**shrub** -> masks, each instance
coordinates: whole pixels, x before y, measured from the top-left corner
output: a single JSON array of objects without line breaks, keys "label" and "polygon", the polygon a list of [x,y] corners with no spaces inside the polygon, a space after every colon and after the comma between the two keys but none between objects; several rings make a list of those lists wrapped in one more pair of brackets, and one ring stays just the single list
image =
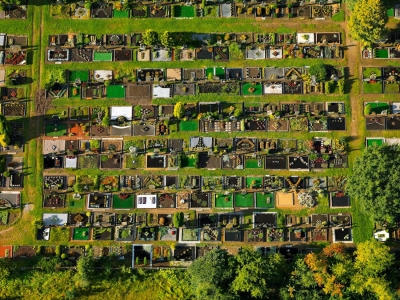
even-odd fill
[{"label": "shrub", "polygon": [[147,258],[145,257],[143,261],[144,265],[147,265]]},{"label": "shrub", "polygon": [[364,114],[367,115],[371,114],[372,112],[372,106],[369,104],[367,104],[364,109]]},{"label": "shrub", "polygon": [[64,253],[62,254],[61,255],[61,259],[65,260],[67,257],[68,256]]}]

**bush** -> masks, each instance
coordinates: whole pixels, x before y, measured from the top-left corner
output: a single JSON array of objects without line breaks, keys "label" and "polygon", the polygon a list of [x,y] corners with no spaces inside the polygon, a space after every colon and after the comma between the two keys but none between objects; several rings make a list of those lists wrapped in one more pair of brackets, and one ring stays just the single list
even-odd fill
[{"label": "bush", "polygon": [[12,176],[11,175],[11,172],[9,170],[5,170],[7,171],[3,172],[3,176],[8,177]]},{"label": "bush", "polygon": [[145,257],[143,261],[144,265],[147,265],[147,258]]},{"label": "bush", "polygon": [[56,245],[55,251],[56,257],[60,257],[61,255],[61,247],[59,244],[57,247]]},{"label": "bush", "polygon": [[337,81],[338,85],[339,93],[341,95],[343,95],[345,91],[344,92],[345,87],[345,83],[344,79],[341,79]]},{"label": "bush", "polygon": [[65,260],[67,257],[68,256],[64,253],[62,254],[61,255],[61,259]]},{"label": "bush", "polygon": [[367,115],[371,114],[372,112],[372,106],[369,104],[367,104],[364,109],[364,114]]}]

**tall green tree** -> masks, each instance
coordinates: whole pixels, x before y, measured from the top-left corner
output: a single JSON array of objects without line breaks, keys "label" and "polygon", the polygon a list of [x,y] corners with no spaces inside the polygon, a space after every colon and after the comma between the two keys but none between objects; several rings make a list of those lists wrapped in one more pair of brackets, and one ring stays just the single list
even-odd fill
[{"label": "tall green tree", "polygon": [[158,40],[158,33],[151,29],[148,29],[148,31],[147,29],[143,35],[143,40],[144,44],[150,46],[156,44],[156,43]]},{"label": "tall green tree", "polygon": [[386,32],[386,23],[388,22],[388,18],[385,6],[381,0],[360,0],[355,3],[353,11],[350,16],[348,24],[352,38],[366,46],[370,46],[370,45],[383,37]]},{"label": "tall green tree", "polygon": [[163,46],[168,47],[173,46],[174,39],[173,38],[173,34],[171,32],[167,31],[165,31],[160,37],[160,41]]},{"label": "tall green tree", "polygon": [[177,102],[174,107],[174,109],[173,113],[174,117],[178,118],[179,119],[183,118],[184,114],[185,114],[185,110],[184,105],[182,102]]},{"label": "tall green tree", "polygon": [[187,270],[194,293],[197,299],[211,300],[212,299],[231,299],[228,289],[233,276],[233,272],[228,254],[225,250],[218,249],[214,249],[206,253],[206,255],[194,261],[192,265]]},{"label": "tall green tree", "polygon": [[1,146],[5,146],[9,145],[10,141],[10,136],[12,132],[12,131],[11,127],[9,123],[3,115],[0,115],[0,144]]},{"label": "tall green tree", "polygon": [[400,213],[400,170],[398,167],[400,163],[400,147],[396,145],[369,146],[355,161],[353,169],[353,173],[349,176],[346,188],[351,197],[359,201],[361,210],[366,213],[372,216],[374,220],[391,223],[394,219],[396,214]]}]

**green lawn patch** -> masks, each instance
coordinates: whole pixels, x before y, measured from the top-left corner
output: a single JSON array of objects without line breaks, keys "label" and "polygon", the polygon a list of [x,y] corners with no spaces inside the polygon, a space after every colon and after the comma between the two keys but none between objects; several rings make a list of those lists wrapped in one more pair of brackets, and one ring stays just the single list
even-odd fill
[{"label": "green lawn patch", "polygon": [[381,94],[382,92],[382,83],[380,82],[371,83],[363,81],[363,92],[366,94]]},{"label": "green lawn patch", "polygon": [[374,57],[375,58],[379,58],[381,59],[385,58],[389,58],[389,50],[387,49],[374,49],[373,53]]},{"label": "green lawn patch", "polygon": [[387,16],[390,17],[394,17],[395,15],[394,8],[393,7],[387,10]]},{"label": "green lawn patch", "polygon": [[233,194],[223,195],[225,194],[216,194],[215,197],[215,207],[218,208],[233,208]]},{"label": "green lawn patch", "polygon": [[263,168],[263,163],[259,164],[260,159],[252,158],[246,158],[245,161],[245,168],[248,169],[259,169]]},{"label": "green lawn patch", "polygon": [[254,205],[254,193],[247,193],[245,194],[236,194],[235,197],[235,207],[253,207]]},{"label": "green lawn patch", "polygon": [[365,79],[369,79],[371,75],[376,75],[376,77],[380,77],[382,75],[382,71],[380,67],[365,67],[367,68],[363,68],[363,78]]},{"label": "green lawn patch", "polygon": [[93,60],[96,61],[112,61],[112,56],[113,58],[112,52],[99,52],[95,51]]},{"label": "green lawn patch", "polygon": [[366,141],[367,147],[374,146],[379,146],[383,145],[384,141],[383,138],[368,138]]},{"label": "green lawn patch", "polygon": [[181,164],[182,168],[186,167],[193,168],[195,167],[195,164],[196,158],[190,156],[192,155],[187,156],[186,155],[181,158]]},{"label": "green lawn patch", "polygon": [[66,126],[66,124],[59,124],[56,126],[55,126],[52,124],[46,124],[45,129],[46,127],[46,136],[62,136],[66,135],[67,131]]},{"label": "green lawn patch", "polygon": [[89,79],[89,72],[84,70],[70,70],[69,73],[69,80],[70,82],[74,82],[76,79],[80,79],[83,82],[87,82]]},{"label": "green lawn patch", "polygon": [[111,85],[106,88],[106,98],[125,98],[125,88],[121,85]]},{"label": "green lawn patch", "polygon": [[399,93],[400,91],[400,85],[397,83],[394,83],[390,84],[385,84],[384,87],[384,93]]},{"label": "green lawn patch", "polygon": [[144,162],[145,156],[141,154],[142,155],[134,156],[126,156],[125,159],[125,168],[132,169],[139,169],[144,168]]},{"label": "green lawn patch", "polygon": [[225,79],[225,69],[221,67],[212,67],[210,68],[206,68],[206,77],[208,78],[216,76],[220,79]]},{"label": "green lawn patch", "polygon": [[134,195],[132,194],[126,194],[124,195],[128,195],[128,197],[122,200],[120,194],[114,194],[113,197],[113,208],[116,209],[133,209],[134,207]]},{"label": "green lawn patch", "polygon": [[382,111],[387,110],[388,113],[390,113],[390,108],[389,103],[385,102],[369,102],[364,105],[370,105],[372,109],[372,112],[375,112],[377,114],[381,114]]},{"label": "green lawn patch", "polygon": [[73,234],[72,239],[75,240],[83,240],[81,241],[89,240],[90,236],[90,228],[86,227],[82,227],[84,228],[73,228]]},{"label": "green lawn patch", "polygon": [[198,121],[196,120],[188,120],[186,121],[181,121],[179,124],[179,131],[187,132],[188,131],[198,131]]},{"label": "green lawn patch", "polygon": [[130,12],[129,10],[124,11],[122,10],[113,9],[113,18],[129,18]]},{"label": "green lawn patch", "polygon": [[262,85],[261,83],[257,83],[254,82],[250,83],[244,83],[242,86],[242,95],[247,96],[261,96],[262,94]]},{"label": "green lawn patch", "polygon": [[71,98],[80,98],[81,96],[81,88],[79,86],[75,87],[71,86],[69,87],[68,96]]},{"label": "green lawn patch", "polygon": [[344,22],[345,20],[345,13],[343,9],[341,9],[341,10],[332,16],[332,21],[335,22]]},{"label": "green lawn patch", "polygon": [[83,199],[79,199],[81,200],[69,200],[68,203],[68,207],[71,208],[75,209],[80,208],[84,208],[85,206],[85,200]]},{"label": "green lawn patch", "polygon": [[194,6],[173,6],[174,13],[174,17],[179,18],[193,18],[195,15],[195,10]]},{"label": "green lawn patch", "polygon": [[274,199],[274,195],[273,193],[257,192],[256,195],[256,208],[274,208],[275,206]]},{"label": "green lawn patch", "polygon": [[262,188],[263,184],[263,178],[261,177],[246,177],[246,188]]}]

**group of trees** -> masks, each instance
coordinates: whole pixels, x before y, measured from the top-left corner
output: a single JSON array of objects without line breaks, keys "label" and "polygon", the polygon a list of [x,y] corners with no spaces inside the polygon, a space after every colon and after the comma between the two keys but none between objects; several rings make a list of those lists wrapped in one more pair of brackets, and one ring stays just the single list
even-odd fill
[{"label": "group of trees", "polygon": [[0,260],[0,299],[12,299],[29,295],[33,299],[71,299],[75,298],[98,299],[111,296],[116,299],[177,299],[184,300],[202,299],[206,300],[281,299],[327,300],[332,299],[395,299],[400,277],[399,270],[395,267],[393,254],[389,253],[389,248],[373,240],[359,244],[354,254],[347,254],[344,244],[332,244],[318,252],[294,257],[289,261],[279,254],[264,255],[249,248],[242,248],[236,256],[229,255],[226,250],[213,249],[197,260],[187,269],[146,270],[139,269],[133,272],[127,267],[117,270],[111,270],[116,258],[110,257],[94,260],[92,255],[80,258],[77,262],[76,270],[62,267],[72,263],[68,260],[63,260],[58,257],[49,259],[35,258],[31,265],[32,269],[21,268],[20,263],[9,260]]},{"label": "group of trees", "polygon": [[168,47],[182,45],[188,41],[189,40],[190,40],[187,33],[173,32],[166,31],[159,35],[157,32],[151,29],[147,29],[149,30],[146,30],[142,37],[144,45],[151,46],[157,44],[159,41],[163,46]]}]

